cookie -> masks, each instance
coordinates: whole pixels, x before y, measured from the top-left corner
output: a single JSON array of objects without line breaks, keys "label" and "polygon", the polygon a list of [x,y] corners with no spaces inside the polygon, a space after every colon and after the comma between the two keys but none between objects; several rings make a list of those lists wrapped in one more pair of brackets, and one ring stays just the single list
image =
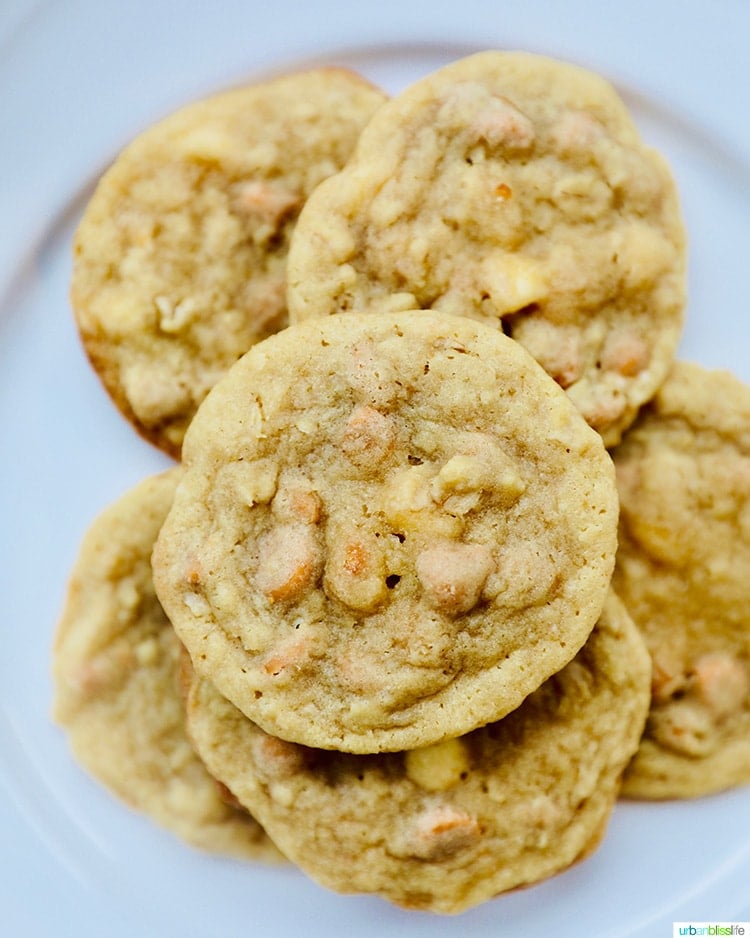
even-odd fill
[{"label": "cookie", "polygon": [[664,159],[644,145],[621,99],[604,79],[571,65],[524,53],[484,52],[458,61],[424,78],[383,106],[368,125],[347,167],[318,188],[303,210],[290,247],[288,304],[292,322],[314,315],[365,309],[375,303],[394,309],[418,306],[475,318],[504,331],[523,344],[566,391],[588,420],[612,446],[665,378],[681,332],[685,294],[685,236],[674,183]]},{"label": "cookie", "polygon": [[457,913],[510,889],[551,876],[594,850],[605,832],[624,767],[637,747],[649,707],[650,661],[642,639],[617,597],[611,595],[587,643],[574,659],[504,719],[459,738],[404,753],[353,755],[307,748],[266,735],[214,689],[209,681],[196,679],[188,696],[188,723],[199,752],[211,768],[263,822],[291,859],[314,880],[337,891],[375,893],[403,906],[444,913]]},{"label": "cookie", "polygon": [[283,858],[260,826],[245,810],[227,804],[227,791],[209,773],[188,740],[183,702],[179,687],[181,646],[154,594],[150,564],[152,546],[172,500],[178,477],[175,471],[145,480],[95,519],[85,537],[74,570],[54,646],[55,718],[67,732],[74,754],[82,765],[121,799],[196,847],[248,859],[278,862]]},{"label": "cookie", "polygon": [[621,527],[614,582],[647,643],[654,663],[653,703],[643,742],[625,778],[624,793],[641,798],[695,797],[750,781],[750,389],[729,373],[681,362],[614,453],[621,504]]},{"label": "cookie", "polygon": [[577,653],[601,613],[614,561],[618,507],[612,462],[601,441],[566,396],[519,344],[480,322],[427,311],[319,317],[297,324],[253,347],[206,398],[186,436],[183,456],[186,472],[155,548],[153,562],[156,591],[197,670],[265,731],[300,744],[356,752],[399,750],[424,745],[500,718]]},{"label": "cookie", "polygon": [[142,435],[173,456],[179,455],[183,434],[198,404],[218,378],[249,346],[286,325],[285,268],[289,239],[300,208],[316,184],[342,167],[364,125],[385,96],[357,75],[344,69],[320,68],[233,90],[188,106],[153,126],[129,145],[101,179],[75,235],[71,299],[85,350],[113,400]]}]

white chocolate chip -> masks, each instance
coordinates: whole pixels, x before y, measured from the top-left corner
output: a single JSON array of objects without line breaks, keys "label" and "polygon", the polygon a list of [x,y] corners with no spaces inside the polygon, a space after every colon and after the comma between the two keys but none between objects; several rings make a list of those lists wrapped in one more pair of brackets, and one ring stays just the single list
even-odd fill
[{"label": "white chocolate chip", "polygon": [[459,739],[454,738],[432,745],[408,751],[405,756],[406,775],[423,790],[433,792],[447,790],[457,784],[470,767],[465,744]]},{"label": "white chocolate chip", "polygon": [[462,528],[461,520],[439,509],[430,495],[430,482],[434,475],[434,468],[427,464],[400,469],[389,475],[383,490],[382,503],[382,510],[386,519],[395,531],[408,532],[417,532],[426,537],[452,538],[460,536]]},{"label": "white chocolate chip", "polygon": [[170,334],[175,334],[183,331],[190,322],[195,319],[198,311],[198,304],[194,297],[187,297],[174,304],[169,297],[161,295],[156,297],[154,301],[158,311],[158,324],[161,331]]},{"label": "white chocolate chip", "polygon": [[139,664],[145,667],[155,665],[159,659],[160,655],[159,643],[156,638],[151,636],[138,643],[135,649],[136,658]]},{"label": "white chocolate chip", "polygon": [[497,315],[502,316],[518,311],[529,305],[543,300],[548,295],[548,286],[543,269],[537,261],[517,255],[508,254],[501,257],[495,257],[482,263],[479,274],[481,285],[488,295],[488,299]]},{"label": "white chocolate chip", "polygon": [[197,617],[205,617],[210,611],[210,606],[204,597],[194,592],[190,591],[183,594],[183,601],[193,615]]},{"label": "white chocolate chip", "polygon": [[443,465],[438,474],[430,483],[430,495],[437,502],[443,502],[450,496],[480,492],[490,492],[500,496],[502,504],[511,504],[524,492],[526,487],[517,470],[515,462],[499,447],[490,441],[483,438],[477,441],[475,453],[459,453],[453,456]]},{"label": "white chocolate chip", "polygon": [[259,504],[265,504],[272,499],[276,491],[278,471],[278,465],[275,459],[269,458],[263,458],[247,462],[243,461],[231,463],[222,469],[222,483],[226,482],[231,487],[239,502],[249,507]]}]

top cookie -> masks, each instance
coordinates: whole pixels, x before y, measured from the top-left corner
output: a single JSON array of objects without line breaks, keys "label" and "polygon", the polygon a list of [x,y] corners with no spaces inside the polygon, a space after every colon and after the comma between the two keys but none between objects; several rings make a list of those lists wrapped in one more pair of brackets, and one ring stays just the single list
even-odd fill
[{"label": "top cookie", "polygon": [[146,131],[128,146],[100,181],[75,236],[71,300],[85,348],[110,395],[140,433],[167,452],[178,457],[184,432],[198,404],[221,374],[254,343],[286,325],[285,266],[290,233],[302,204],[316,185],[344,165],[363,126],[385,96],[354,73],[340,69],[318,69],[235,90],[189,105]]},{"label": "top cookie", "polygon": [[503,716],[576,654],[601,612],[613,566],[618,512],[612,464],[603,445],[562,391],[518,344],[480,322],[427,311],[319,317],[291,327],[251,349],[206,398],[185,439],[185,474],[152,557],[157,593],[199,671],[265,731],[305,745],[359,752],[405,749],[461,733]]},{"label": "top cookie", "polygon": [[654,663],[652,709],[642,744],[625,778],[624,793],[642,797],[692,797],[750,781],[750,389],[730,373],[706,370],[695,364],[677,363],[664,386],[614,453],[621,504],[621,531],[614,581],[636,624],[642,629]]},{"label": "top cookie", "polygon": [[685,291],[685,237],[674,184],[664,160],[643,144],[622,101],[606,81],[582,69],[529,54],[488,52],[462,59],[430,75],[387,103],[368,125],[347,168],[320,186],[304,209],[290,247],[288,303],[292,321],[330,312],[366,309],[373,301],[392,309],[418,306],[468,316],[490,323],[518,339],[568,393],[588,421],[612,446],[665,378],[681,331]]}]

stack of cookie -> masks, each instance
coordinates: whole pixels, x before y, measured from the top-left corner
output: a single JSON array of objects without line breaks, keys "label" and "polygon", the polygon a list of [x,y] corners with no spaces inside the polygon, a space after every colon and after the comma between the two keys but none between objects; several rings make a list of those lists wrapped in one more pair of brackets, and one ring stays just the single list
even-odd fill
[{"label": "stack of cookie", "polygon": [[[642,143],[621,101],[606,82],[575,67],[526,54],[488,52],[451,64],[389,100],[354,76],[334,70],[283,79],[188,109],[137,140],[104,179],[78,232],[73,300],[87,350],[115,401],[146,436],[183,460],[179,467],[138,487],[94,523],[75,572],[55,647],[56,712],[83,763],[125,798],[202,847],[294,861],[312,878],[338,891],[376,893],[406,907],[453,913],[558,872],[592,851],[603,835],[625,771],[625,792],[646,797],[690,796],[750,779],[747,600],[750,557],[750,391],[731,377],[673,364],[684,308],[685,242],[674,184],[664,162]],[[300,122],[319,131],[305,153]],[[292,111],[279,123],[279,92]]]}]

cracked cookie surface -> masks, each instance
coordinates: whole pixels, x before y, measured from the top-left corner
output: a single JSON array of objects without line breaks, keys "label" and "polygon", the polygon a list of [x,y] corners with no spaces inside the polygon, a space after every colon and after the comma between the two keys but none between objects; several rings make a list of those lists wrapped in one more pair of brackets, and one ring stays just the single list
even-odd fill
[{"label": "cracked cookie surface", "polygon": [[649,705],[650,661],[642,639],[617,597],[610,595],[593,633],[577,656],[504,719],[458,738],[403,753],[352,755],[312,749],[279,740],[262,732],[205,680],[195,679],[187,699],[188,722],[197,747],[213,770],[266,825],[294,862],[319,883],[337,891],[376,893],[399,905],[442,913],[457,913],[503,892],[551,876],[594,851],[605,831],[624,767],[638,745]]},{"label": "cracked cookie surface", "polygon": [[173,456],[179,455],[184,431],[199,403],[221,374],[251,345],[287,324],[285,266],[290,234],[305,199],[320,181],[340,169],[352,150],[361,129],[386,96],[357,75],[344,69],[321,68],[234,90],[191,104],[161,121],[132,141],[102,178],[86,210],[75,237],[71,300],[86,352],[113,400],[141,434]]},{"label": "cracked cookie surface", "polygon": [[243,809],[232,807],[217,780],[211,776],[188,740],[180,680],[182,647],[155,596],[151,573],[150,555],[156,536],[172,501],[179,470],[145,480],[102,513],[88,530],[76,562],[54,644],[53,667],[55,686],[54,716],[66,732],[75,756],[82,765],[126,803],[198,848],[247,859],[280,862],[284,859],[255,819]]},{"label": "cracked cookie surface", "polygon": [[642,630],[653,659],[653,703],[643,742],[625,778],[624,794],[647,798],[692,797],[750,782],[750,389],[728,372],[710,371],[696,364],[678,362],[664,386],[614,453],[621,504],[620,539],[614,581],[635,622]]},{"label": "cracked cookie surface", "polygon": [[251,349],[206,398],[185,439],[183,479],[153,555],[156,590],[197,669],[268,733],[309,745],[363,753],[410,748],[473,729],[503,715],[576,654],[599,617],[614,562],[618,510],[612,463],[601,442],[566,396],[519,344],[479,322],[432,312],[408,312],[320,317],[292,326]]},{"label": "cracked cookie surface", "polygon": [[517,338],[567,392],[588,420],[612,446],[666,377],[681,332],[685,292],[685,237],[674,183],[663,159],[643,143],[621,99],[604,79],[571,65],[523,53],[485,52],[456,62],[423,79],[387,103],[370,122],[345,169],[321,185],[304,208],[290,246],[288,303],[292,322],[314,315],[380,306],[430,308],[483,320]]}]

